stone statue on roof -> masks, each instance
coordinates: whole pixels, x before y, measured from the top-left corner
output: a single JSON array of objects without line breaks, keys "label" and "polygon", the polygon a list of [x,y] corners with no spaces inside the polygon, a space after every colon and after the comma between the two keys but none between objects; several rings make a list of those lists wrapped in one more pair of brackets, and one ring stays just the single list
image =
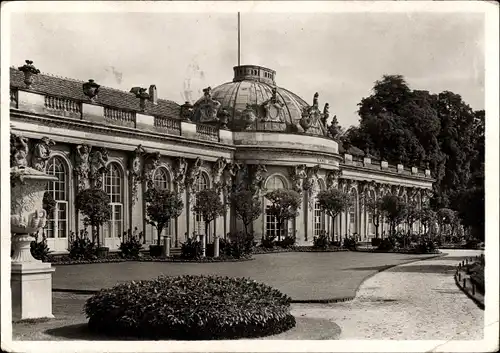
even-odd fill
[{"label": "stone statue on roof", "polygon": [[199,111],[200,115],[199,120],[201,122],[213,122],[219,120],[217,116],[218,111],[221,105],[221,103],[213,99],[211,94],[212,90],[211,87],[208,87],[204,89],[203,88],[204,96],[199,102]]}]

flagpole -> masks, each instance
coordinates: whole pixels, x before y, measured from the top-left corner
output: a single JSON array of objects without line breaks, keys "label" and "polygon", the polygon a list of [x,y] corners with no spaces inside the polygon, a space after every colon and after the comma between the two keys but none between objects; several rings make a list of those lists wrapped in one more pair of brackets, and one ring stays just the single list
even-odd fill
[{"label": "flagpole", "polygon": [[240,47],[240,12],[238,12],[238,66],[240,66],[240,52],[241,54]]}]

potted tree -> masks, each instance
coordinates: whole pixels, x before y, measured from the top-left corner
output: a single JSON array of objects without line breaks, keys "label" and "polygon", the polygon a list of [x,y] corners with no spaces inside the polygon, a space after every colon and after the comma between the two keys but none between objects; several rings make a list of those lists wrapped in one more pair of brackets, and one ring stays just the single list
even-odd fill
[{"label": "potted tree", "polygon": [[92,234],[92,241],[94,244],[97,238],[97,257],[106,257],[110,249],[107,247],[101,246],[100,239],[100,227],[111,218],[111,213],[110,200],[108,194],[102,190],[97,188],[88,188],[80,191],[77,195],[75,201],[75,208],[85,216],[84,221],[85,226],[91,226]]},{"label": "potted tree", "polygon": [[396,228],[403,220],[405,216],[405,205],[401,198],[397,196],[393,195],[386,195],[382,197],[380,205],[380,209],[386,217],[389,222],[390,227],[389,232],[391,236],[394,236]]},{"label": "potted tree", "polygon": [[372,238],[371,241],[372,246],[378,247],[380,244],[381,240],[379,237],[379,231],[381,212],[381,199],[380,199],[369,198],[365,200],[365,206],[367,210],[371,213],[372,217],[372,222],[375,227],[375,238]]},{"label": "potted tree", "polygon": [[202,238],[202,255],[204,258],[206,251],[206,242],[208,235],[209,226],[212,221],[218,217],[223,215],[226,211],[227,205],[222,202],[220,198],[219,194],[216,190],[212,189],[206,189],[199,191],[196,195],[196,202],[193,208],[193,212],[200,214],[205,224],[205,234]]},{"label": "potted tree", "polygon": [[252,192],[248,190],[243,190],[232,193],[230,197],[230,202],[233,209],[237,218],[241,220],[244,224],[245,234],[248,235],[248,226],[260,216],[262,212],[262,205],[260,200],[254,196]]},{"label": "potted tree", "polygon": [[145,195],[145,199],[147,203],[146,210],[147,215],[146,222],[157,229],[157,245],[150,245],[150,255],[154,257],[160,256],[162,252],[161,241],[161,233],[168,225],[171,220],[176,218],[181,214],[184,204],[177,194],[169,190],[164,189],[150,188]]},{"label": "potted tree", "polygon": [[406,240],[410,239],[412,227],[415,222],[419,219],[419,214],[420,214],[417,206],[414,202],[410,202],[404,205],[404,221],[408,229],[407,230],[407,234],[405,240],[405,244],[403,245],[407,246],[408,245],[406,241]]},{"label": "potted tree", "polygon": [[336,189],[328,189],[319,192],[317,196],[317,200],[321,210],[327,213],[332,219],[332,242],[335,238],[334,235],[334,224],[336,216],[342,212],[347,210],[350,206],[352,201],[348,194],[340,190]]},{"label": "potted tree", "polygon": [[278,241],[281,241],[281,235],[283,226],[285,222],[298,216],[298,210],[301,205],[301,197],[299,193],[293,190],[283,189],[277,189],[266,194],[265,197],[272,203],[268,209],[267,208],[267,213],[274,217],[277,221]]}]

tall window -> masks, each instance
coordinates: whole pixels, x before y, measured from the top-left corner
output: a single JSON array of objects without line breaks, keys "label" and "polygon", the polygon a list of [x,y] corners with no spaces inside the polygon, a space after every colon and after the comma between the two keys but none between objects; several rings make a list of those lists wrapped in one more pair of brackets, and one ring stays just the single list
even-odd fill
[{"label": "tall window", "polygon": [[[321,208],[317,199],[318,198],[316,198],[314,206],[314,236],[319,236],[321,232],[325,230],[325,213]],[[320,190],[324,190],[319,180],[318,181],[318,182],[320,186]]]},{"label": "tall window", "polygon": [[[270,215],[267,211],[271,205],[269,203],[266,198],[266,224],[265,222],[266,230],[266,235],[269,237],[278,237],[278,223],[276,219],[273,215]],[[277,176],[272,176],[266,184],[266,190],[271,191],[281,189],[286,189],[283,180]],[[287,234],[287,225],[284,225],[280,235],[284,236]]]},{"label": "tall window", "polygon": [[[367,234],[370,235],[370,236],[375,234],[375,227],[373,223],[373,214],[368,208],[367,211]],[[375,194],[373,190],[369,190],[368,193],[368,199],[371,201],[375,200]]]},{"label": "tall window", "polygon": [[[154,174],[154,186],[158,189],[165,190],[169,190],[171,189],[170,184],[170,178],[167,170],[163,167],[158,167],[160,168],[157,168]],[[171,223],[170,221],[168,225],[162,232],[162,236],[163,236],[171,235]],[[151,225],[150,224],[151,230],[151,234],[156,234],[156,228],[155,228]]]},{"label": "tall window", "polygon": [[59,179],[48,183],[47,193],[51,194],[56,203],[53,213],[47,215],[48,220],[46,228],[48,238],[66,238],[68,233],[68,174],[64,162],[61,157],[54,157],[49,160],[46,169],[47,174],[55,176]]},{"label": "tall window", "polygon": [[112,213],[109,222],[104,227],[104,237],[118,237],[122,235],[123,231],[123,183],[122,174],[119,166],[115,163],[110,163],[108,167],[108,171],[104,176],[104,189],[110,199],[110,204]]},{"label": "tall window", "polygon": [[[205,173],[201,172],[198,177],[194,184],[194,189],[195,193],[209,188],[209,182],[208,177]],[[202,215],[198,213],[197,212],[194,216],[194,230],[198,235],[204,234],[205,229],[205,225],[203,221]],[[194,205],[196,202],[196,196],[192,199],[194,200]]]},{"label": "tall window", "polygon": [[357,232],[356,228],[357,220],[357,213],[356,215],[357,207],[357,193],[355,189],[352,189],[350,192],[351,205],[349,209],[349,232],[352,236],[352,234]]}]

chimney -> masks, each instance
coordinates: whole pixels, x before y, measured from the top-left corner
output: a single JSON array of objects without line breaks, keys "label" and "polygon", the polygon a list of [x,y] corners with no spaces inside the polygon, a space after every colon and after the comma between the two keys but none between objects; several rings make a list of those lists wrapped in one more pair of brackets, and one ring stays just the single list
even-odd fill
[{"label": "chimney", "polygon": [[149,99],[155,106],[157,103],[157,90],[156,85],[150,85],[149,90]]}]

